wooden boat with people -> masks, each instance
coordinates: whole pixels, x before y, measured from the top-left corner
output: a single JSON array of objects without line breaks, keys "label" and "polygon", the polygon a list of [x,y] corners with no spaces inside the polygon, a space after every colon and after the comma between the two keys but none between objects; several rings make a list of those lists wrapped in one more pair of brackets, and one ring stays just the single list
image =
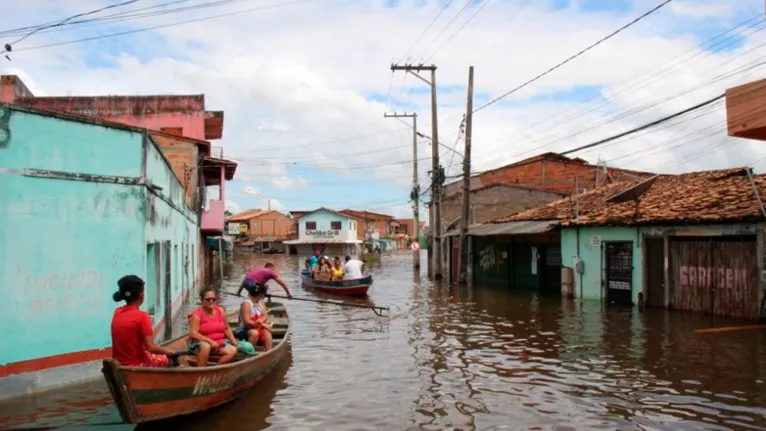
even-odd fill
[{"label": "wooden boat with people", "polygon": [[331,281],[317,280],[311,277],[311,273],[307,268],[301,271],[302,284],[307,288],[329,294],[341,296],[367,296],[368,292],[373,282],[372,275],[368,275],[362,278],[337,281]]},{"label": "wooden boat with people", "polygon": [[[133,424],[141,423],[199,412],[227,403],[243,395],[272,371],[286,352],[291,328],[290,318],[283,304],[275,302],[266,302],[272,324],[273,348],[267,351],[256,349],[255,354],[249,355],[240,352],[230,363],[219,365],[215,363],[219,357],[211,354],[210,365],[196,368],[196,356],[188,353],[187,346],[189,338],[187,334],[164,343],[163,346],[173,349],[185,356],[188,366],[165,368],[133,367],[122,366],[112,358],[104,359],[102,371],[123,422]],[[239,310],[228,314],[229,325],[236,330]]]}]

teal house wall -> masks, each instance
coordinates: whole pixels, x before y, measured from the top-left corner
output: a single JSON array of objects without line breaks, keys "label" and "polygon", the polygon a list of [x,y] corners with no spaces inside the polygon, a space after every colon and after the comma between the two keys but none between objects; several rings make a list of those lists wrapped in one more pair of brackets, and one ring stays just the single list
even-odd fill
[{"label": "teal house wall", "polygon": [[[632,300],[636,302],[643,282],[642,260],[640,250],[640,228],[628,227],[583,227],[581,228],[564,228],[561,232],[561,243],[562,265],[573,268],[578,257],[583,263],[583,274],[574,274],[576,296],[585,299],[603,300],[605,294],[602,290],[602,279],[605,261],[601,243],[615,241],[633,241]],[[596,245],[591,244],[591,240],[594,236],[600,238],[600,243]]]},{"label": "teal house wall", "polygon": [[[588,300],[605,300],[606,294],[605,288],[602,284],[606,265],[604,249],[601,244],[613,241],[632,241],[632,260],[633,264],[631,290],[631,297],[634,305],[639,304],[639,294],[645,287],[644,238],[659,238],[676,235],[715,236],[724,235],[755,235],[763,226],[759,224],[733,223],[723,225],[665,226],[649,226],[627,227],[610,226],[596,227],[562,228],[561,236],[562,265],[574,269],[578,257],[583,263],[583,274],[574,273],[575,296]],[[594,236],[600,238],[600,244],[594,245],[590,242]]]},{"label": "teal house wall", "polygon": [[[0,258],[0,292],[9,302],[0,315],[0,328],[11,328],[0,341],[0,398],[69,383],[75,380],[97,376],[98,368],[94,361],[111,354],[110,321],[117,304],[111,298],[119,278],[127,274],[137,274],[147,281],[147,300],[141,308],[150,312],[157,327],[166,320],[169,303],[180,307],[180,299],[192,289],[197,276],[194,255],[188,257],[191,266],[184,265],[185,250],[197,250],[198,232],[197,215],[185,206],[182,186],[160,151],[143,130],[80,117],[0,104],[0,235],[3,239]],[[163,253],[152,245],[164,242],[178,252],[170,268],[163,266]],[[172,273],[170,291],[161,290],[148,275],[165,271]]]}]

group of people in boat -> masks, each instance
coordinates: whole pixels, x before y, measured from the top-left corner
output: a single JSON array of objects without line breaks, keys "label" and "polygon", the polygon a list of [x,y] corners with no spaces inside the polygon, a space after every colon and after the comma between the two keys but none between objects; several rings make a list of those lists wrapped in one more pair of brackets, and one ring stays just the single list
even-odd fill
[{"label": "group of people in boat", "polygon": [[306,267],[310,272],[313,279],[324,281],[338,281],[363,278],[363,275],[366,269],[364,262],[354,259],[347,255],[345,257],[345,263],[342,263],[339,257],[335,256],[331,263],[329,256],[322,256],[320,251],[316,250],[314,255],[306,259]]},{"label": "group of people in boat", "polygon": [[[200,293],[201,305],[188,315],[189,323],[189,338],[188,349],[191,354],[196,356],[196,366],[206,366],[212,354],[218,357],[217,364],[224,364],[229,362],[237,355],[239,342],[246,341],[255,346],[260,344],[267,350],[272,348],[272,336],[273,324],[269,322],[269,315],[265,303],[268,290],[266,283],[271,280],[276,281],[285,291],[289,299],[293,297],[287,285],[279,276],[270,262],[263,267],[253,269],[247,273],[237,293],[238,297],[244,289],[249,295],[240,305],[239,318],[236,332],[230,328],[225,310],[218,303],[218,296],[214,288],[205,288]],[[111,325],[112,347],[112,357],[123,366],[168,367],[172,365],[172,358],[177,358],[178,354],[175,350],[157,345],[154,341],[152,322],[150,315],[139,308],[144,301],[145,282],[137,275],[128,275],[118,281],[118,291],[113,294],[113,301],[118,302],[125,301],[125,305],[117,308],[114,312]],[[181,365],[186,365],[186,361],[180,361]]]}]

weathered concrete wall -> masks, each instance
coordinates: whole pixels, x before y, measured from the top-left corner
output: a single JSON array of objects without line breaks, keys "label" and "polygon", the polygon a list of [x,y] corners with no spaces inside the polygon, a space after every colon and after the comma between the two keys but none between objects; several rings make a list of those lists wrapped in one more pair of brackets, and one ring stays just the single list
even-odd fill
[{"label": "weathered concrete wall", "polygon": [[[474,223],[483,223],[527,209],[536,207],[562,198],[564,194],[518,187],[491,186],[476,190],[471,193],[471,209]],[[442,214],[445,225],[453,221],[462,214],[462,193],[458,193],[442,200]]]},{"label": "weathered concrete wall", "polygon": [[[9,130],[7,139],[0,139],[0,231],[0,291],[11,303],[0,315],[0,327],[12,329],[0,341],[0,397],[7,397],[94,377],[98,368],[82,365],[109,355],[111,342],[110,326],[113,310],[120,305],[111,300],[118,279],[127,274],[136,274],[147,280],[147,299],[142,308],[152,312],[156,324],[164,319],[164,300],[150,287],[149,272],[158,270],[148,262],[149,244],[166,240],[179,248],[171,269],[174,275],[170,301],[179,305],[183,292],[191,290],[199,267],[184,267],[185,250],[195,250],[199,241],[195,214],[185,206],[183,189],[159,149],[140,132],[75,121],[59,116],[37,114],[0,105],[0,130]],[[153,192],[144,185],[144,178],[162,188]],[[63,372],[61,366],[74,372]]]},{"label": "weathered concrete wall", "polygon": [[[584,272],[581,276],[575,272],[574,276],[576,296],[584,299],[601,300],[607,298],[602,286],[605,264],[605,256],[601,245],[591,245],[591,240],[593,236],[600,237],[600,243],[612,241],[633,241],[631,296],[633,303],[638,306],[639,300],[639,294],[645,290],[645,274],[643,245],[645,237],[660,237],[670,235],[685,235],[704,236],[757,234],[758,225],[746,224],[732,224],[728,225],[670,226],[616,227],[585,227],[579,228],[579,241],[577,228],[566,228],[561,230],[561,243],[562,265],[574,269],[577,257],[584,262]],[[671,257],[666,255],[666,261]]]},{"label": "weathered concrete wall", "polygon": [[205,140],[205,126],[204,95],[193,95],[180,97],[176,96],[114,96],[92,97],[41,97],[17,98],[16,103],[43,109],[50,109],[90,116],[160,131],[163,128],[181,128],[183,135],[196,139]]},{"label": "weathered concrete wall", "polygon": [[[197,287],[198,283],[199,266],[195,263],[199,242],[197,215],[186,206],[184,191],[163,152],[149,139],[146,146],[146,178],[150,186],[146,196],[146,214],[145,241],[147,245],[146,260],[145,266],[150,269],[148,255],[159,255],[156,266],[156,272],[152,274],[147,273],[147,278],[156,280],[159,273],[159,282],[155,284],[153,293],[147,289],[147,304],[154,305],[152,313],[155,325],[160,325],[166,317],[169,308],[173,321],[182,305],[181,299],[185,297]],[[168,249],[170,254],[170,269],[166,265],[167,261],[164,254]],[[170,270],[170,283],[168,287],[166,276]],[[174,302],[167,304],[168,296]],[[154,254],[149,250],[154,245]],[[165,248],[164,244],[168,244],[170,248]],[[169,295],[165,290],[170,289]]]},{"label": "weathered concrete wall", "polygon": [[[2,384],[3,377],[25,371],[78,362],[109,353],[105,349],[110,346],[110,320],[116,304],[110,299],[118,278],[131,272],[143,276],[143,223],[145,208],[142,186],[117,183],[138,183],[141,175],[142,136],[137,133],[80,123],[13,110],[0,105],[2,121],[7,121],[11,135],[10,139],[0,146],[0,229],[3,240],[0,259],[0,293],[12,302],[0,315],[0,327],[11,328],[0,341],[0,393],[6,396],[14,391]],[[30,381],[15,382],[17,389]]]}]

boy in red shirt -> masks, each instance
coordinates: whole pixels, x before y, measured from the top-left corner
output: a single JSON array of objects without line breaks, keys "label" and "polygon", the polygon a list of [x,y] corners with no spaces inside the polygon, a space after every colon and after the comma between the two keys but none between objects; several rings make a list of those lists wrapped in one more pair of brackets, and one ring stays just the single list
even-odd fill
[{"label": "boy in red shirt", "polygon": [[111,325],[112,345],[112,357],[122,365],[129,366],[162,367],[169,367],[171,362],[167,355],[175,354],[173,350],[159,346],[154,341],[152,323],[149,314],[139,309],[144,300],[144,282],[139,276],[129,275],[121,278],[118,282],[119,289],[113,296],[114,302],[126,301],[126,305],[115,309]]}]

